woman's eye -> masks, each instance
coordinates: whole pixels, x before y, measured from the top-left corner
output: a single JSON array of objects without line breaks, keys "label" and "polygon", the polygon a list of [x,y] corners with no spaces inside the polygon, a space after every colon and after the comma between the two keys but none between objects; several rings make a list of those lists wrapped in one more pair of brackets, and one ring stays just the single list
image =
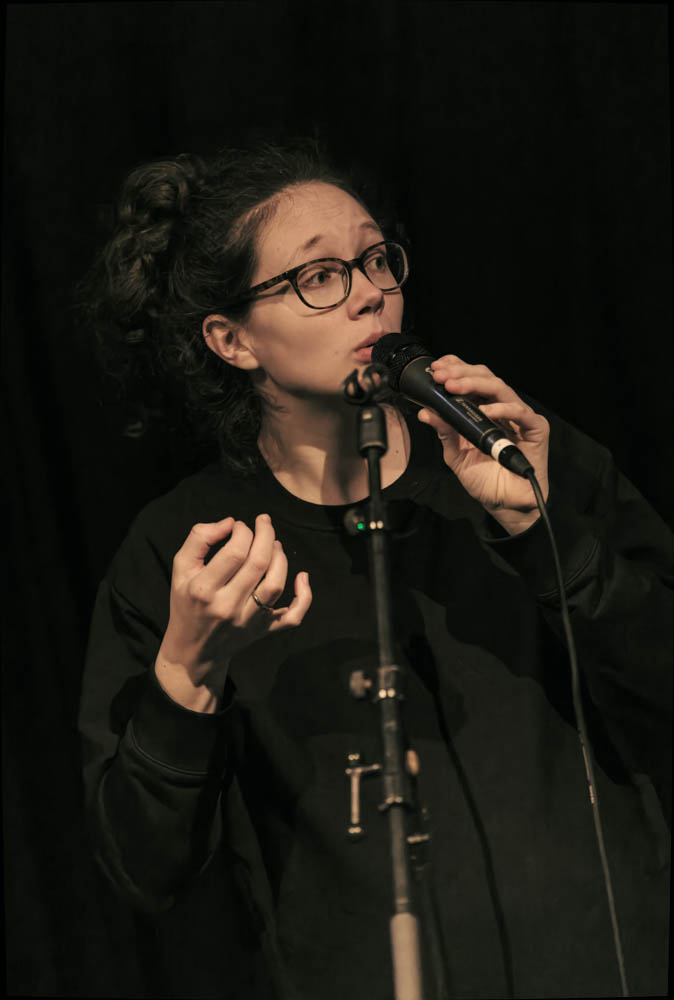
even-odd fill
[{"label": "woman's eye", "polygon": [[315,268],[308,272],[303,273],[300,278],[300,283],[302,287],[311,288],[315,288],[322,287],[334,280],[336,276],[336,271],[325,268]]},{"label": "woman's eye", "polygon": [[379,273],[387,271],[389,266],[387,256],[384,252],[378,251],[366,259],[366,269],[374,273]]},{"label": "woman's eye", "polygon": [[375,249],[366,258],[366,262],[368,266],[383,268],[387,267],[387,256],[385,251],[381,249]]}]

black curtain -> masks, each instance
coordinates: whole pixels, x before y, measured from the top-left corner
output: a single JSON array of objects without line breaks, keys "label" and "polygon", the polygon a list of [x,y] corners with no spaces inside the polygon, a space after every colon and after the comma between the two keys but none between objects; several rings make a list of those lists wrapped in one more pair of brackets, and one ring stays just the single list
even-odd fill
[{"label": "black curtain", "polygon": [[671,520],[671,210],[667,7],[656,4],[433,2],[245,2],[12,4],[7,7],[4,208],[4,358],[9,496],[3,685],[3,769],[7,990],[12,995],[107,996],[224,995],[220,969],[199,961],[204,949],[220,947],[217,902],[205,892],[198,921],[183,913],[155,921],[135,915],[108,890],[92,865],[84,828],[76,718],[84,649],[95,590],[132,517],[146,501],[171,487],[195,462],[192,439],[173,427],[170,395],[149,394],[133,408],[119,401],[98,372],[93,346],[75,330],[71,292],[105,234],[123,173],[149,158],[186,151],[208,154],[257,134],[274,138],[303,133],[321,136],[340,158],[363,164],[391,193],[411,241],[412,277],[406,291],[417,329],[436,351],[482,362],[612,449],[618,464],[664,517]]}]

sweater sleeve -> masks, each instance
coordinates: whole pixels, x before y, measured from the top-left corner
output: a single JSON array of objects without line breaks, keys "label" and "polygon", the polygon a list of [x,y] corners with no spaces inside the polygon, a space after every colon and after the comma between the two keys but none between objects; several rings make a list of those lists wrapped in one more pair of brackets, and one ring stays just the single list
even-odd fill
[{"label": "sweater sleeve", "polygon": [[[553,441],[557,446],[551,456],[548,510],[559,553],[579,667],[584,687],[629,772],[648,776],[656,787],[665,813],[671,816],[672,602],[672,538],[670,530],[628,480],[616,468],[607,450],[558,420],[552,425]],[[522,577],[552,629],[564,641],[560,604],[549,537],[541,517],[531,528],[517,537],[497,537],[493,529],[483,537]]]},{"label": "sweater sleeve", "polygon": [[208,864],[222,835],[220,797],[231,778],[232,684],[226,686],[221,710],[213,715],[189,711],[170,699],[156,680],[153,665],[167,623],[170,582],[170,558],[180,542],[161,547],[150,541],[143,529],[144,518],[133,526],[98,591],[91,627],[81,697],[79,722],[82,741],[85,793],[96,860],[118,891],[134,905],[151,913],[169,908],[182,889]]}]

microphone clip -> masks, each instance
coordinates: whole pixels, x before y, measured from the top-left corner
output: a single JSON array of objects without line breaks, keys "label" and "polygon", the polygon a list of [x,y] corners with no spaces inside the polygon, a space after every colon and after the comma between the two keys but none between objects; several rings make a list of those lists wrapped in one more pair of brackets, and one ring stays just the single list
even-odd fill
[{"label": "microphone clip", "polygon": [[389,373],[387,368],[380,364],[373,363],[361,372],[356,367],[343,383],[343,392],[345,400],[352,405],[366,405],[374,401],[389,388]]}]

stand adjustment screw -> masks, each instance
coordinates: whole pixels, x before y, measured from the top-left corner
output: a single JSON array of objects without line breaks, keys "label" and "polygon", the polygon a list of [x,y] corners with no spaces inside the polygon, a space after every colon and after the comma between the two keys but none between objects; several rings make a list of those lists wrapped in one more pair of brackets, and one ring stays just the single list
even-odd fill
[{"label": "stand adjustment screw", "polygon": [[348,837],[352,840],[360,839],[366,834],[360,822],[360,784],[361,778],[381,772],[381,765],[376,763],[371,765],[363,765],[360,752],[352,752],[347,755],[347,761],[349,766],[345,769],[345,773],[350,780],[350,823],[347,829]]},{"label": "stand adjustment screw", "polygon": [[417,753],[414,749],[410,748],[406,751],[405,760],[405,764],[408,774],[413,777],[417,777],[420,771],[420,761]]},{"label": "stand adjustment screw", "polygon": [[365,698],[372,687],[372,680],[365,675],[364,671],[360,670],[356,670],[351,673],[350,678],[349,685],[352,696],[361,699]]},{"label": "stand adjustment screw", "polygon": [[411,846],[428,843],[430,842],[430,834],[412,834],[407,836],[407,843]]}]

